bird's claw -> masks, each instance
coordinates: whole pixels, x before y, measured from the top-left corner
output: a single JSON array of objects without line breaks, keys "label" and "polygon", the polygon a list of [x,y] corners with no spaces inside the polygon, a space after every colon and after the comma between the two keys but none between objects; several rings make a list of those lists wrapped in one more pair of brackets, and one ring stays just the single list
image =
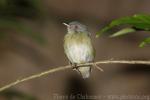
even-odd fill
[{"label": "bird's claw", "polygon": [[77,70],[78,68],[76,63],[73,63],[69,62],[69,65],[73,67],[72,68],[73,70]]}]

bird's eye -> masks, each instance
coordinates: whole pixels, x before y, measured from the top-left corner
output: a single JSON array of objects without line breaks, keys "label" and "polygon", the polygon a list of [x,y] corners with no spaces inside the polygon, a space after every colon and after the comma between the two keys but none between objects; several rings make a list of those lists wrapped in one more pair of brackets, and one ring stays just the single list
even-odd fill
[{"label": "bird's eye", "polygon": [[74,26],[76,30],[78,27],[76,24],[75,26]]},{"label": "bird's eye", "polygon": [[76,27],[76,25],[70,25],[71,30],[72,29],[75,29]]}]

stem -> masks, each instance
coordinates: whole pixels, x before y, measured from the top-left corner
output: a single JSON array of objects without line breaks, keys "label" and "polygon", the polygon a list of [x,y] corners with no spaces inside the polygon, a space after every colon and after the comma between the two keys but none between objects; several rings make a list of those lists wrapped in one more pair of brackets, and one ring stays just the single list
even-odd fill
[{"label": "stem", "polygon": [[[25,77],[21,79],[19,79],[2,87],[0,88],[0,92],[1,92],[11,87],[24,82],[37,78],[40,78],[41,77],[49,74],[52,73],[59,71],[65,70],[73,67],[69,65],[66,66],[62,66],[52,69],[47,70],[40,73],[36,74],[26,77]],[[141,64],[150,65],[150,61],[144,61],[130,60],[131,61],[127,60],[103,60],[105,61],[100,61],[92,63],[80,64],[76,66],[81,67],[83,66],[84,67],[83,65],[90,65],[94,66],[96,64]]]}]

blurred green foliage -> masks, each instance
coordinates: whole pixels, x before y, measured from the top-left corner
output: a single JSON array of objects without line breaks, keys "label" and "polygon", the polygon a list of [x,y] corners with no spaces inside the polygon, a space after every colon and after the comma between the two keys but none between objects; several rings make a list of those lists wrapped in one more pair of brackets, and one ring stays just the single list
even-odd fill
[{"label": "blurred green foliage", "polygon": [[150,37],[147,38],[146,38],[140,43],[139,47],[143,47],[148,44],[150,43]]},{"label": "blurred green foliage", "polygon": [[[38,19],[41,15],[41,8],[42,6],[40,0],[0,0],[0,38],[1,42],[4,38],[8,38],[9,35],[11,34],[11,35],[15,33],[19,35],[25,36],[34,40],[39,43],[44,43],[45,41],[45,40],[41,33],[40,33],[35,30],[29,25],[24,21],[32,21],[34,24],[34,20]],[[21,91],[12,90],[8,90],[0,93],[0,97],[4,97],[7,100],[37,100],[36,98],[29,95],[21,92]]]},{"label": "blurred green foliage", "polygon": [[20,17],[24,17],[28,18],[26,17],[30,18],[33,17],[35,18],[39,13],[41,8],[40,1],[41,0],[0,0],[0,16],[7,17],[18,17],[16,16]]},{"label": "blurred green foliage", "polygon": [[20,91],[12,90],[7,90],[5,91],[4,91],[0,93],[0,97],[6,98],[4,99],[6,100],[38,100],[36,98],[32,96],[27,94]]},{"label": "blurred green foliage", "polygon": [[6,37],[8,33],[10,34],[12,33],[7,31],[9,30],[16,31],[16,33],[18,33],[24,36],[27,36],[32,39],[39,43],[43,43],[45,41],[42,35],[34,30],[29,26],[23,23],[22,19],[28,19],[26,20],[35,19],[39,17],[41,13],[41,9],[40,0],[0,0],[0,39],[4,38],[5,35]]},{"label": "blurred green foliage", "polygon": [[[97,33],[97,37],[98,37],[103,34],[109,31],[114,28],[124,25],[125,27],[122,29],[114,33],[110,33],[112,34],[111,37],[115,37],[124,35],[128,33],[132,33],[136,31],[150,31],[150,15],[146,14],[135,14],[137,15],[124,17],[117,19],[113,20],[112,22],[107,25],[102,29],[98,32]],[[150,38],[145,39],[144,42],[143,40],[139,46],[142,47],[146,46],[145,45],[150,43]]]}]

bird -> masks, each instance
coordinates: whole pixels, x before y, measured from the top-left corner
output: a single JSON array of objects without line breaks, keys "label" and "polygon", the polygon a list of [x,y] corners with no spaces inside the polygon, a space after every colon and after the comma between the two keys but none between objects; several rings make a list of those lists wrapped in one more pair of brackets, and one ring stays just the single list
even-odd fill
[{"label": "bird", "polygon": [[83,64],[93,62],[95,57],[95,50],[92,43],[91,39],[91,35],[86,26],[86,25],[83,24],[77,21],[72,21],[74,22],[71,22],[67,24],[68,23],[63,23],[66,27],[67,25],[67,33],[64,37],[64,51],[66,55],[69,60],[70,63],[76,71],[80,73],[83,79],[89,78],[91,73],[92,67],[91,65],[81,66],[77,67],[78,64]]}]

